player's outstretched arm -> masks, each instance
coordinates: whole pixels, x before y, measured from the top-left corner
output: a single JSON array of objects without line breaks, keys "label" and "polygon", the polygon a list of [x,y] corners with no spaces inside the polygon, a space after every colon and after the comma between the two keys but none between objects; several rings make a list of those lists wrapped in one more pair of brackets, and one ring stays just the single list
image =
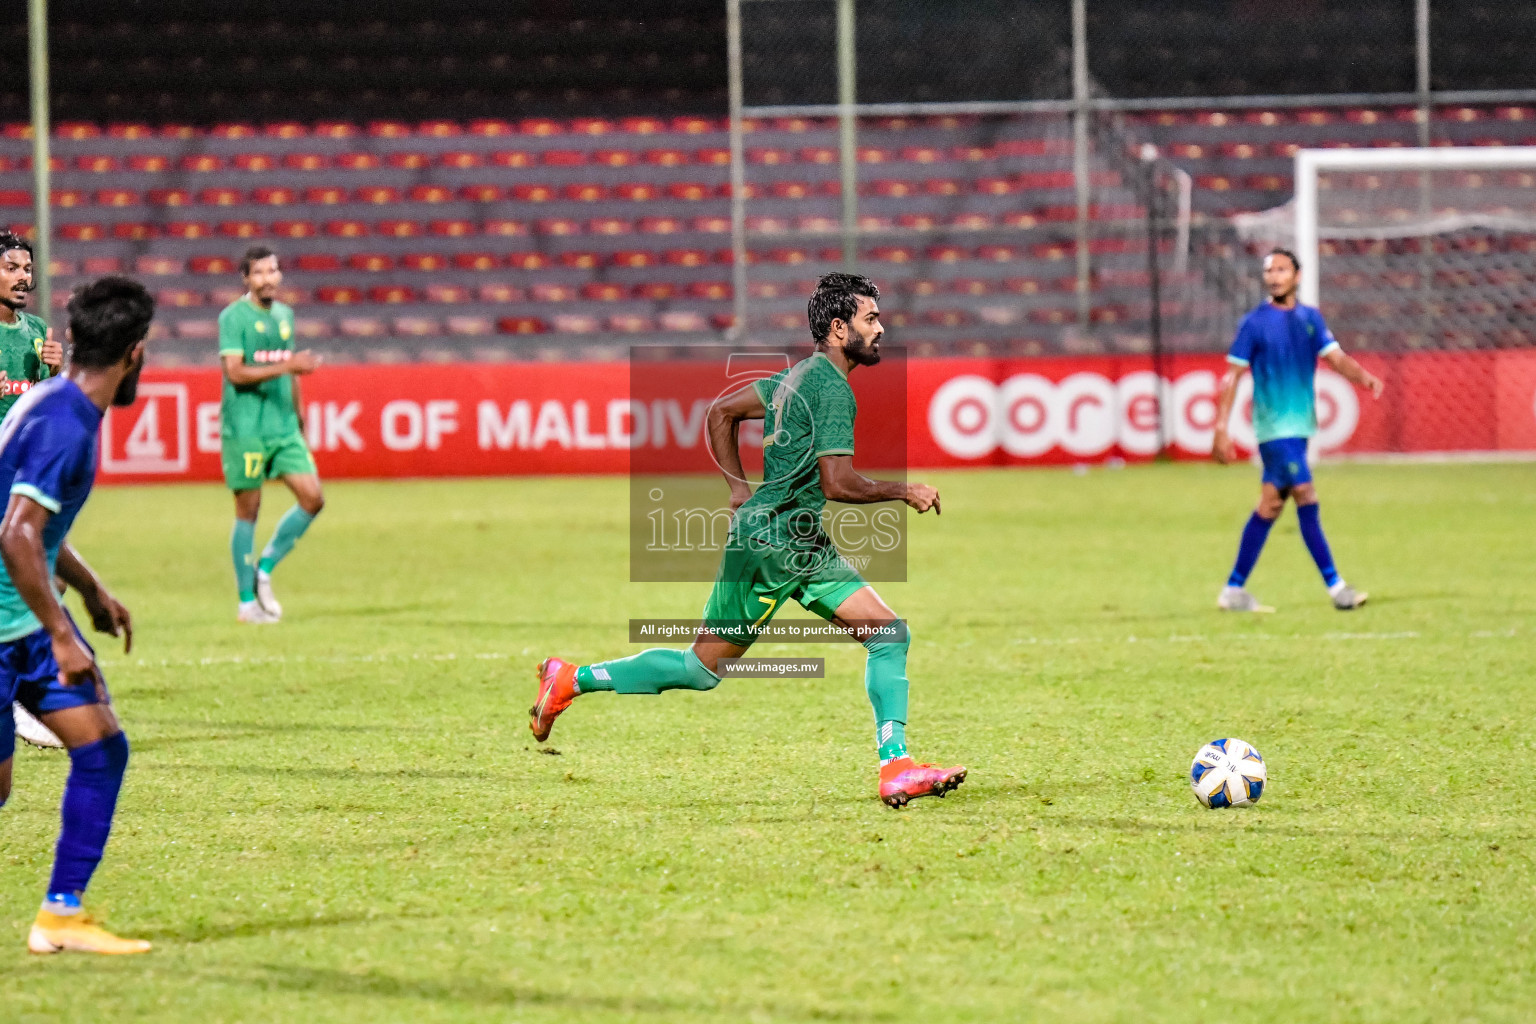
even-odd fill
[{"label": "player's outstretched arm", "polygon": [[230,382],[238,387],[254,385],[288,374],[303,375],[314,371],[320,365],[320,358],[307,349],[292,354],[291,358],[280,362],[261,365],[249,365],[244,363],[242,355],[228,354],[221,357],[223,373]]},{"label": "player's outstretched arm", "polygon": [[132,625],[130,612],[109,591],[103,582],[67,542],[61,546],[56,565],[57,575],[79,593],[97,631],[124,638],[124,653],[131,653]]},{"label": "player's outstretched arm", "polygon": [[1212,457],[1218,463],[1224,465],[1233,461],[1236,456],[1235,446],[1229,435],[1229,423],[1238,387],[1242,377],[1248,370],[1247,366],[1229,365],[1228,369],[1221,381],[1218,390],[1213,441]]},{"label": "player's outstretched arm", "polygon": [[1367,391],[1375,398],[1379,399],[1384,391],[1385,386],[1383,381],[1367,371],[1355,360],[1338,347],[1334,347],[1322,356],[1335,371],[1355,385]]},{"label": "player's outstretched arm", "polygon": [[0,556],[17,591],[50,635],[62,682],[68,685],[77,685],[96,679],[95,659],[77,636],[53,588],[43,541],[43,532],[52,514],[47,508],[25,495],[12,494],[0,527]]},{"label": "player's outstretched arm", "polygon": [[926,484],[878,480],[865,477],[854,469],[851,455],[826,455],[817,459],[821,489],[828,500],[852,504],[863,504],[902,500],[920,513],[931,509],[941,515],[939,494],[935,488]]},{"label": "player's outstretched arm", "polygon": [[752,496],[752,490],[746,479],[739,452],[738,429],[741,420],[764,419],[766,411],[764,404],[754,385],[750,384],[718,399],[710,406],[707,417],[708,440],[715,460],[730,486],[731,508],[733,512]]}]

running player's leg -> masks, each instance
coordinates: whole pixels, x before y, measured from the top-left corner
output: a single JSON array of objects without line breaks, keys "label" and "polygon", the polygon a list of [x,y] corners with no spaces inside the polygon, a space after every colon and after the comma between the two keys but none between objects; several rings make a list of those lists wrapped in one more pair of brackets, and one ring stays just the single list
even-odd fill
[{"label": "running player's leg", "polygon": [[29,937],[29,949],[37,954],[70,950],[115,954],[145,952],[151,947],[148,942],[121,939],[101,929],[82,908],[82,898],[105,851],[129,757],[129,743],[113,712],[103,683],[68,686],[60,684],[47,633],[41,631],[23,640],[32,647],[35,671],[29,671],[20,688],[21,702],[63,741],[72,763],[61,802],[61,827],[47,893]]},{"label": "running player's leg", "polygon": [[1242,531],[1238,552],[1227,583],[1219,595],[1218,608],[1231,611],[1271,611],[1246,591],[1246,583],[1262,551],[1273,524],[1282,512],[1289,485],[1287,463],[1289,452],[1280,441],[1260,444],[1260,452],[1264,467],[1259,502]]},{"label": "running player's leg", "polygon": [[1365,604],[1368,597],[1366,593],[1357,591],[1345,582],[1336,568],[1329,545],[1321,525],[1319,504],[1309,468],[1303,460],[1301,475],[1305,478],[1297,481],[1293,493],[1302,538],[1328,590],[1335,607],[1341,610],[1352,610]]},{"label": "running player's leg", "polygon": [[688,649],[654,648],[626,658],[580,666],[552,657],[539,664],[536,702],[530,710],[530,728],[539,743],[547,739],[555,719],[581,694],[604,690],[627,694],[655,694],[674,689],[710,690],[719,684],[718,662],[722,657],[739,657],[753,643],[754,631],[770,620],[797,583],[786,575],[772,583],[764,571],[761,554],[728,543],[693,646]]},{"label": "running player's leg", "polygon": [[[256,562],[254,542],[261,501],[262,470],[259,451],[246,452],[236,451],[235,472],[231,472],[230,452],[226,450],[225,467],[226,481],[234,493],[235,517],[231,535],[231,553],[239,602],[237,615],[238,621],[261,624],[275,620],[261,608],[256,597]],[[247,460],[246,455],[255,455],[257,459]]]},{"label": "running player's leg", "polygon": [[[905,729],[908,719],[909,680],[906,668],[911,636],[907,623],[889,608],[872,587],[860,581],[840,584],[828,593],[806,596],[805,605],[852,635],[867,648],[865,688],[875,717],[877,751],[880,764],[880,795],[890,806],[901,807],[912,799],[924,796],[942,796],[965,781],[966,768],[957,766],[945,769],[912,761],[906,746]],[[858,585],[850,594],[848,587]]]},{"label": "running player's leg", "polygon": [[273,592],[271,575],[277,564],[285,558],[324,508],[324,494],[313,457],[301,435],[295,434],[268,446],[269,474],[282,480],[293,494],[297,502],[279,521],[271,539],[261,553],[255,578],[257,597],[261,604],[269,613],[281,617],[282,609]]}]

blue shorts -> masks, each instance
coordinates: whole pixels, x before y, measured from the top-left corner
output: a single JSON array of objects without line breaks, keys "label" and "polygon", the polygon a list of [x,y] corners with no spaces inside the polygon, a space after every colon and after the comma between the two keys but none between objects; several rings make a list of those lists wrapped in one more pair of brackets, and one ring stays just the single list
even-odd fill
[{"label": "blue shorts", "polygon": [[1284,497],[1296,486],[1313,482],[1307,459],[1308,438],[1278,438],[1258,445],[1263,467],[1262,482],[1274,485]]},{"label": "blue shorts", "polygon": [[10,706],[13,701],[19,703],[35,716],[69,708],[110,702],[105,687],[88,683],[67,687],[58,680],[59,669],[47,630],[39,630],[20,638],[0,644],[0,763],[13,757],[15,743],[14,720]]}]

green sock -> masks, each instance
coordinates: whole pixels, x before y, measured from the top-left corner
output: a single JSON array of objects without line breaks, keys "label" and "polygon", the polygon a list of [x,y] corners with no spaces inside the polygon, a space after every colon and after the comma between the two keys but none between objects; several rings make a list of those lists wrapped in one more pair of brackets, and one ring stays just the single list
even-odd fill
[{"label": "green sock", "polygon": [[231,536],[231,553],[235,571],[239,599],[242,603],[255,600],[255,570],[253,553],[256,522],[236,518]]},{"label": "green sock", "polygon": [[654,694],[673,689],[711,690],[718,684],[720,679],[705,667],[692,649],[684,650],[660,648],[644,651],[631,657],[579,667],[575,676],[579,692],[609,690],[624,694]]},{"label": "green sock", "polygon": [[868,652],[866,667],[866,691],[874,712],[877,728],[878,757],[883,762],[906,755],[905,726],[908,716],[908,696],[907,657],[910,644],[910,632],[904,620],[897,619],[864,642]]},{"label": "green sock", "polygon": [[258,567],[262,573],[269,573],[287,555],[316,518],[307,513],[300,506],[294,505],[280,520],[270,541],[263,551]]}]

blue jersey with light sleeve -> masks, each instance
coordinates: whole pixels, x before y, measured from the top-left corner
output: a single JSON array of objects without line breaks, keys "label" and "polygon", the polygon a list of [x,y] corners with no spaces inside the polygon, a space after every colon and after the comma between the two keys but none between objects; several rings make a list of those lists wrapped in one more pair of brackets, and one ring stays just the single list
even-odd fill
[{"label": "blue jersey with light sleeve", "polygon": [[1250,368],[1254,379],[1253,420],[1257,442],[1262,443],[1280,438],[1311,437],[1317,430],[1315,384],[1316,360],[1339,346],[1316,308],[1299,304],[1289,310],[1267,302],[1244,317],[1227,357],[1230,364]]},{"label": "blue jersey with light sleeve", "polygon": [[[42,534],[50,573],[54,569],[60,549],[76,517],[88,498],[94,482],[98,448],[98,432],[104,414],[71,379],[54,377],[31,388],[11,410],[0,429],[0,486],[6,495],[23,495],[52,512]],[[4,567],[0,563],[0,642],[12,641],[41,629],[42,625],[24,601]]]}]

